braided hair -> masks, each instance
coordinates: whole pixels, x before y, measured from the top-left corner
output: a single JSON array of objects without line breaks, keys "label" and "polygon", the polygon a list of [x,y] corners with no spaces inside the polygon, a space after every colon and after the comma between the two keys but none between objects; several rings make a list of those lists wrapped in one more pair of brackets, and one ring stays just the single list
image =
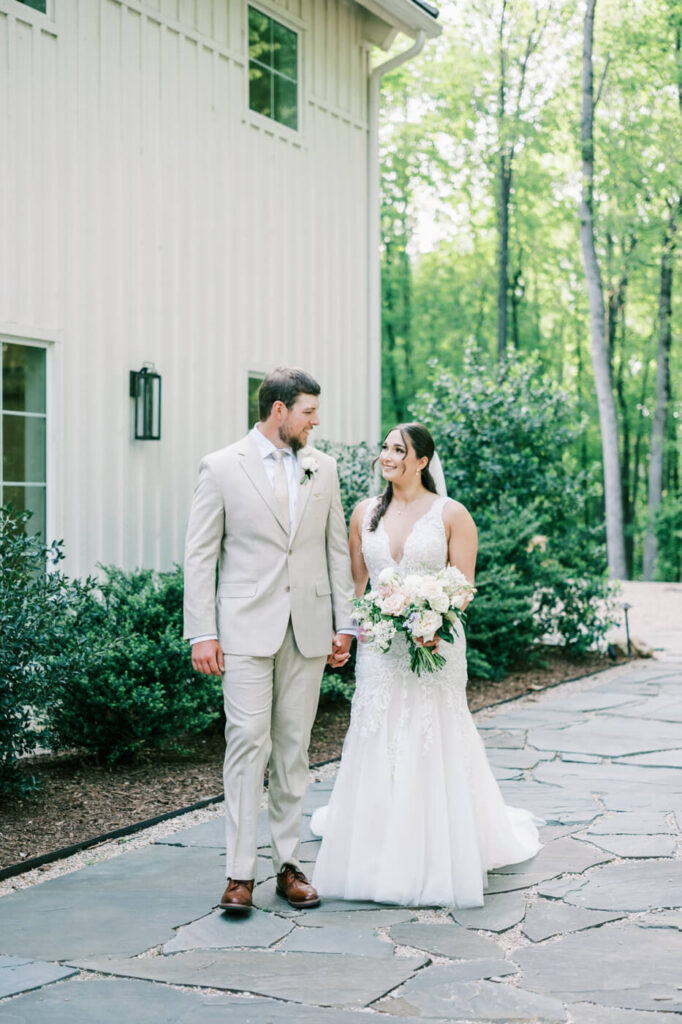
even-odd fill
[{"label": "braided hair", "polygon": [[[395,430],[399,431],[407,450],[408,438],[418,459],[428,457],[428,464],[422,471],[421,478],[423,486],[429,491],[436,494],[437,489],[429,468],[430,463],[435,451],[435,446],[432,436],[426,427],[418,422],[400,423],[389,430],[386,436]],[[371,515],[368,524],[369,532],[375,532],[381,519],[387,510],[393,496],[393,488],[392,483],[388,482]]]}]

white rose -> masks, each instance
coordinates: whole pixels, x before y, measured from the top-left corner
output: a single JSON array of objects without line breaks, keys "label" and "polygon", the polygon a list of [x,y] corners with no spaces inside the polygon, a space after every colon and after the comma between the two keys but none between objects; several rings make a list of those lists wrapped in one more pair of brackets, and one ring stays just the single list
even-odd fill
[{"label": "white rose", "polygon": [[380,572],[378,579],[379,584],[384,585],[388,584],[392,582],[396,579],[396,573],[394,569],[390,567],[386,567]]},{"label": "white rose", "polygon": [[301,458],[301,467],[304,472],[310,472],[315,473],[318,468],[318,463],[316,459],[312,456],[308,455]]},{"label": "white rose", "polygon": [[403,588],[411,602],[416,604],[423,600],[424,577],[414,574],[406,576],[403,582]]},{"label": "white rose", "polygon": [[436,632],[443,625],[443,618],[439,612],[426,610],[420,613],[412,622],[410,628],[411,632],[414,637],[420,638],[427,642],[433,640]]},{"label": "white rose", "polygon": [[394,616],[398,616],[402,614],[409,605],[409,601],[404,593],[399,590],[397,590],[385,598],[381,599],[377,602],[379,607],[383,614]]},{"label": "white rose", "polygon": [[443,613],[450,607],[450,599],[439,581],[435,579],[426,580],[423,589],[423,596],[433,610]]}]

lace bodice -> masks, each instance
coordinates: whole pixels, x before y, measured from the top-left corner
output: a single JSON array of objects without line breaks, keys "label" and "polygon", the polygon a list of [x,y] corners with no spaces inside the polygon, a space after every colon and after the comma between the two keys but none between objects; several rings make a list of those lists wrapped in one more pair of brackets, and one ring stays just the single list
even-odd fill
[{"label": "lace bodice", "polygon": [[364,517],[362,531],[362,552],[370,575],[371,587],[376,586],[380,572],[388,566],[395,566],[402,575],[424,572],[437,572],[445,566],[447,561],[447,540],[442,517],[442,509],[448,498],[444,496],[436,498],[426,513],[415,522],[404,544],[403,558],[396,563],[391,554],[389,537],[384,527],[383,516],[374,532],[369,531],[369,520],[378,500],[371,502]]},{"label": "lace bodice", "polygon": [[[377,732],[388,714],[392,720],[389,761],[393,765],[402,745],[409,722],[418,721],[425,752],[432,744],[434,723],[438,719],[437,704],[441,699],[456,718],[468,714],[465,695],[466,679],[466,646],[463,627],[459,625],[454,644],[440,645],[447,664],[439,671],[418,676],[411,671],[409,650],[403,635],[396,636],[388,653],[380,653],[370,644],[359,644],[356,671],[356,685],[351,714],[351,730],[365,734]],[[369,504],[362,526],[362,550],[373,588],[378,582],[378,576],[386,566],[395,567],[401,574],[437,572],[447,564],[447,539],[442,513],[447,497],[441,496],[436,498],[425,514],[416,521],[405,541],[402,559],[397,563],[391,555],[389,538],[381,519],[374,533],[369,531],[369,520],[377,499]]]}]

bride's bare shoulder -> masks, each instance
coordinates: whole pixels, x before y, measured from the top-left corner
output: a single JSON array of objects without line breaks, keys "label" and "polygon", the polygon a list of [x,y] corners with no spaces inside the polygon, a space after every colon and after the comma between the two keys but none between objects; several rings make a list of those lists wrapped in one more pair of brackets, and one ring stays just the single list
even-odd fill
[{"label": "bride's bare shoulder", "polygon": [[356,504],[351,515],[350,526],[360,528],[364,519],[364,517],[369,507],[374,499],[370,498],[362,500]]},{"label": "bride's bare shoulder", "polygon": [[444,504],[443,511],[443,518],[444,522],[454,528],[474,530],[476,529],[474,520],[468,510],[461,502],[448,498]]}]

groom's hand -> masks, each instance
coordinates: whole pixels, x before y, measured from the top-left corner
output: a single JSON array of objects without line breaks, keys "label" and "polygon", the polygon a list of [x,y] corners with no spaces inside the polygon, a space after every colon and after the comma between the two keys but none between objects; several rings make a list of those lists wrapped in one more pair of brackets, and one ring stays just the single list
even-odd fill
[{"label": "groom's hand", "polygon": [[332,653],[328,656],[327,663],[332,668],[342,667],[349,659],[350,655],[350,648],[353,638],[351,634],[338,634],[334,633],[332,643]]},{"label": "groom's hand", "polygon": [[224,657],[223,652],[217,640],[210,639],[198,642],[191,647],[192,663],[194,670],[203,674],[212,675],[221,675],[224,671]]}]

